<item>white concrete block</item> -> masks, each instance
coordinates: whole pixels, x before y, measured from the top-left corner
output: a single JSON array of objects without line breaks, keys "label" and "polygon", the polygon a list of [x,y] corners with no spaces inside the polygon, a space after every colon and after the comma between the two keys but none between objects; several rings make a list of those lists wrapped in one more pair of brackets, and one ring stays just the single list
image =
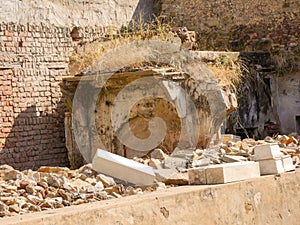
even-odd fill
[{"label": "white concrete block", "polygon": [[238,162],[228,163],[216,165],[212,165],[206,168],[206,178],[207,184],[219,184],[231,182],[244,180],[254,178],[256,178],[260,176],[259,164],[256,162],[248,161],[250,162]]},{"label": "white concrete block", "polygon": [[98,149],[93,159],[92,168],[97,171],[132,183],[140,185],[148,185],[153,183],[155,176],[153,169],[151,167],[137,162],[123,157],[103,150]]},{"label": "white concrete block", "polygon": [[280,156],[280,158],[270,159],[262,160],[258,161],[259,163],[259,164],[261,175],[277,174],[282,173],[285,171],[283,165],[281,158]]},{"label": "white concrete block", "polygon": [[295,170],[295,165],[294,167],[293,161],[290,155],[285,155],[281,157],[282,162],[284,169],[284,171],[291,171]]},{"label": "white concrete block", "polygon": [[258,145],[254,147],[254,160],[256,161],[269,159],[281,157],[283,154],[280,150],[280,149],[279,145],[275,143],[274,144],[269,143],[271,144],[266,144]]}]

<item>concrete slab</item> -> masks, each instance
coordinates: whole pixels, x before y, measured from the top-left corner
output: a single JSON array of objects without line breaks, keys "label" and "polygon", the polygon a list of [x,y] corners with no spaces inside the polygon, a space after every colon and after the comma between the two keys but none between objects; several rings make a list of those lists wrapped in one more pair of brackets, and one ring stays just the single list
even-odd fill
[{"label": "concrete slab", "polygon": [[92,164],[92,168],[97,171],[117,178],[125,181],[140,185],[148,185],[154,182],[155,175],[152,167],[148,166],[126,158],[106,151],[98,149],[94,157]]},{"label": "concrete slab", "polygon": [[285,155],[281,157],[282,162],[285,172],[290,171],[296,170],[295,169],[295,164],[294,166],[293,161],[290,155]]},{"label": "concrete slab", "polygon": [[254,178],[256,178],[260,176],[260,172],[259,165],[257,162],[234,162],[232,163],[228,163],[216,165],[212,165],[207,168],[206,169],[206,180],[207,184],[218,184],[227,183],[231,182],[244,180]]},{"label": "concrete slab", "polygon": [[284,154],[280,151],[280,148],[278,144],[274,143],[270,143],[268,144],[264,144],[258,145],[254,147],[254,159],[255,161],[269,159],[280,157]]},{"label": "concrete slab", "polygon": [[281,158],[280,156],[279,158],[271,159],[262,160],[258,161],[259,163],[259,164],[261,175],[264,175],[277,174],[285,172]]}]

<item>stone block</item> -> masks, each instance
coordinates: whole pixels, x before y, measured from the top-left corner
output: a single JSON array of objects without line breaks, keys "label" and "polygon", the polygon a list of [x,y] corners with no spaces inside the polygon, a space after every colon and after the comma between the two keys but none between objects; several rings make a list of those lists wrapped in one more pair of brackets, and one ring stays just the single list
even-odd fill
[{"label": "stone block", "polygon": [[262,160],[258,161],[259,163],[259,164],[261,175],[265,175],[276,174],[283,173],[285,171],[283,165],[281,158],[281,157],[277,158]]},{"label": "stone block", "polygon": [[198,168],[193,168],[188,170],[188,174],[189,184],[206,184],[206,173],[205,169],[206,169],[205,167],[202,167]]},{"label": "stone block", "polygon": [[254,152],[254,160],[256,161],[269,159],[281,157],[283,154],[280,150],[280,148],[278,144],[273,144],[269,143],[271,144],[263,144],[256,146],[255,145]]},{"label": "stone block", "polygon": [[98,149],[93,159],[92,168],[97,171],[122,180],[136,184],[141,185],[148,185],[153,183],[155,176],[154,172],[152,168],[148,166],[126,158],[100,149]]},{"label": "stone block", "polygon": [[157,169],[155,170],[156,178],[157,180],[166,184],[184,185],[188,184],[188,175],[186,172],[184,173],[179,172],[175,169]]},{"label": "stone block", "polygon": [[295,166],[293,165],[293,161],[290,155],[285,155],[281,157],[282,162],[284,169],[285,172],[295,170]]},{"label": "stone block", "polygon": [[227,183],[231,182],[244,180],[254,178],[256,178],[260,176],[260,171],[259,164],[256,162],[232,162],[234,163],[230,163],[215,165],[209,166],[206,170],[206,180],[207,184],[218,184]]}]

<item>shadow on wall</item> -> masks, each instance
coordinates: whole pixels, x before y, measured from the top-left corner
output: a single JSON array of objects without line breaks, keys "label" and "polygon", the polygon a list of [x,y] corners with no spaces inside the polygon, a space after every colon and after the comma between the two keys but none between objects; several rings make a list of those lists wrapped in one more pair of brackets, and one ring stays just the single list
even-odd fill
[{"label": "shadow on wall", "polygon": [[68,166],[67,152],[65,146],[64,123],[64,107],[62,103],[59,103],[56,113],[52,114],[48,114],[42,111],[42,115],[38,115],[36,108],[36,104],[19,113],[19,115],[15,119],[12,127],[5,141],[4,146],[0,152],[0,164],[8,164],[19,170],[28,169],[36,169],[43,165],[52,166]]},{"label": "shadow on wall", "polygon": [[158,0],[140,0],[136,8],[132,17],[131,22],[133,21],[137,22],[141,21],[141,17],[143,22],[144,21],[146,22],[150,20],[153,16],[154,10],[154,6],[157,4]]}]

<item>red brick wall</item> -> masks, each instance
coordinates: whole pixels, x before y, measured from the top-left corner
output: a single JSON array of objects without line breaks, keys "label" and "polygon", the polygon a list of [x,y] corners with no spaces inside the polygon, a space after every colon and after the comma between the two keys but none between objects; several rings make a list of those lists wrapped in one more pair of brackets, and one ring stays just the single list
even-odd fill
[{"label": "red brick wall", "polygon": [[[79,42],[72,41],[70,34],[72,28],[63,28],[47,25],[32,25],[26,24],[24,25],[0,23],[0,96],[1,100],[0,107],[0,164],[7,163],[19,169],[32,168],[36,168],[42,165],[53,165],[68,166],[68,160],[65,146],[64,127],[64,113],[65,109],[60,89],[58,85],[63,76],[68,76],[68,68],[69,56]],[[91,41],[101,35],[103,30],[99,28],[83,28],[83,41]]]}]

